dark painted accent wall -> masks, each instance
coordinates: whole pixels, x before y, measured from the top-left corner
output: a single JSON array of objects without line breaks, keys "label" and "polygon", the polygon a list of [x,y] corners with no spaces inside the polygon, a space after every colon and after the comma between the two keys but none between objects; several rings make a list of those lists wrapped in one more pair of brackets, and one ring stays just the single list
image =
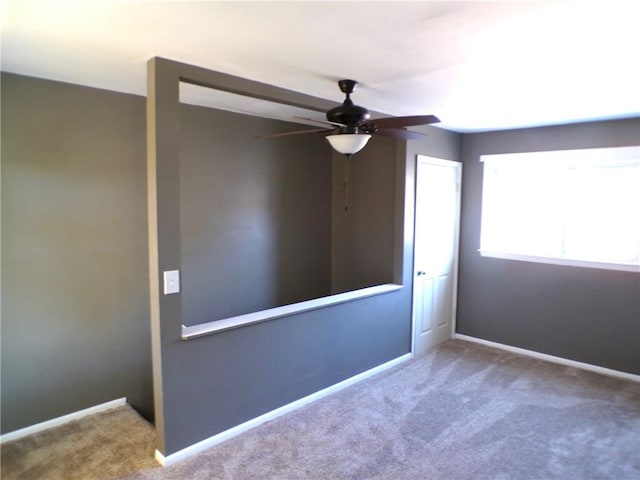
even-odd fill
[{"label": "dark painted accent wall", "polygon": [[[461,134],[427,126],[423,131],[428,134],[423,140],[407,142],[406,147],[407,169],[401,174],[396,172],[397,166],[387,160],[397,154],[398,143],[387,137],[373,137],[365,149],[353,156],[349,162],[348,209],[345,210],[346,189],[344,183],[345,164],[343,155],[335,154],[333,159],[332,256],[332,289],[334,293],[348,291],[373,285],[396,282],[401,283],[403,278],[394,271],[394,266],[402,262],[394,262],[394,250],[399,239],[393,236],[395,222],[408,218],[406,235],[410,237],[413,244],[414,190],[416,155],[421,154],[460,162]],[[397,215],[394,209],[394,197],[401,187],[408,195],[403,216]],[[401,185],[393,185],[392,178],[401,180]]]},{"label": "dark painted accent wall", "polygon": [[183,106],[181,121],[180,179],[183,319],[184,325],[193,325],[325,296],[330,293],[331,247],[331,172],[330,147],[321,135],[303,135],[270,139],[256,139],[261,136],[304,128],[298,125],[194,106]]},{"label": "dark painted accent wall", "polygon": [[464,163],[462,195],[462,219],[457,328],[458,333],[630,373],[640,374],[640,277],[638,273],[532,263],[481,257],[477,251],[479,243],[482,187],[482,167],[479,161],[479,155],[549,150],[591,148],[636,145],[640,142],[640,119],[622,120],[464,135],[462,152]]},{"label": "dark painted accent wall", "polygon": [[[344,156],[337,153],[333,153],[332,246],[332,293],[350,291],[370,286],[394,282],[394,228],[396,187],[393,181],[396,175],[396,162],[392,160],[397,156],[398,143],[392,139],[383,137],[374,137],[362,151],[352,156],[347,167]],[[348,189],[345,183],[345,171],[348,167]]]},{"label": "dark painted accent wall", "polygon": [[144,98],[2,73],[2,262],[1,419],[4,433],[125,396],[147,417],[152,416],[152,398],[147,266],[147,238]]}]

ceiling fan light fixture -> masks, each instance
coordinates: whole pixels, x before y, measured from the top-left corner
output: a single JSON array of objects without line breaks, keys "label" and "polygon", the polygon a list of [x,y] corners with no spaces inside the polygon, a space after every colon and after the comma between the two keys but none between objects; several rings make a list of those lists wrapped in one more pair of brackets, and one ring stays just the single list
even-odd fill
[{"label": "ceiling fan light fixture", "polygon": [[371,137],[369,134],[336,134],[334,135],[329,135],[325,137],[333,148],[333,149],[342,154],[351,155],[356,153],[363,149]]}]

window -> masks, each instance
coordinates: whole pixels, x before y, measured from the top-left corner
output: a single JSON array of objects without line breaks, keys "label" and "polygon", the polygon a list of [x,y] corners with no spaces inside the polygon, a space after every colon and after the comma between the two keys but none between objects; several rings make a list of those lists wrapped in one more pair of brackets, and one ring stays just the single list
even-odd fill
[{"label": "window", "polygon": [[640,271],[640,147],[627,147],[507,154],[481,156],[484,165],[480,252],[484,256],[602,268]]}]

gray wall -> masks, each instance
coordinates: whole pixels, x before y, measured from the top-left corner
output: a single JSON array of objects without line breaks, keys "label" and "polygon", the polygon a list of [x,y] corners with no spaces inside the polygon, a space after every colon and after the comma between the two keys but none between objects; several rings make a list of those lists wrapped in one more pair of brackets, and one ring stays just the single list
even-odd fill
[{"label": "gray wall", "polygon": [[[395,262],[394,253],[398,239],[394,235],[394,225],[407,219],[405,236],[413,239],[414,196],[416,155],[421,154],[460,162],[461,135],[438,128],[425,127],[421,130],[427,135],[424,140],[407,142],[404,146],[406,153],[406,164],[404,172],[397,172],[397,165],[387,160],[398,155],[399,142],[387,137],[373,137],[365,149],[353,156],[349,162],[348,210],[345,210],[346,190],[344,184],[344,156],[335,153],[333,160],[332,251],[332,289],[334,293],[352,290],[372,285],[402,281],[394,268],[399,262]],[[397,215],[394,209],[394,198],[400,190],[405,191],[407,196],[403,215]]]},{"label": "gray wall", "polygon": [[461,241],[457,329],[458,333],[626,372],[640,374],[640,275],[636,273],[523,262],[481,257],[477,251],[479,243],[482,185],[482,170],[479,155],[546,150],[609,147],[639,144],[640,121],[635,119],[624,120],[464,135],[462,152],[464,161]]},{"label": "gray wall", "polygon": [[[381,284],[394,282],[394,230],[396,186],[392,180],[396,175],[396,162],[389,160],[397,157],[398,143],[391,138],[373,137],[365,149],[350,158],[348,168],[349,173],[348,190],[345,185],[345,157],[337,153],[333,154],[332,243],[332,276],[331,287],[333,294]],[[345,211],[345,203],[349,207]]]},{"label": "gray wall", "polygon": [[145,415],[152,416],[152,399],[147,267],[147,236],[144,98],[6,74],[2,74],[2,309],[1,378],[2,432],[7,432],[124,396]]},{"label": "gray wall", "polygon": [[331,174],[330,147],[320,134],[268,139],[255,139],[261,136],[305,127],[200,107],[184,106],[181,118],[180,178],[183,324],[193,325],[324,296],[330,294],[331,246]]}]

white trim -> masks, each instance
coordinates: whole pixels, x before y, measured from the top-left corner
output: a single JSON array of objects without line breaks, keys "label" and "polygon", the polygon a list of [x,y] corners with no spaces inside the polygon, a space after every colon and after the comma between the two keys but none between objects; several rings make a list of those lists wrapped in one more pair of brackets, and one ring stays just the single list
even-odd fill
[{"label": "white trim", "polygon": [[529,262],[589,268],[624,271],[640,272],[640,265],[636,264],[626,264],[588,261],[557,257],[547,257],[491,251],[478,249],[480,256],[487,257]]},{"label": "white trim", "polygon": [[36,433],[74,421],[90,415],[108,410],[126,405],[126,397],[121,398],[104,403],[75,412],[46,421],[29,426],[0,436],[0,443],[3,443],[16,440],[32,434]]},{"label": "white trim", "polygon": [[538,352],[511,346],[478,338],[456,333],[455,339],[471,342],[510,352],[562,365],[581,369],[593,372],[636,382],[640,382],[640,375],[623,372],[598,366]]},{"label": "white trim", "polygon": [[365,379],[382,372],[412,358],[413,354],[409,353],[361,373],[314,393],[264,414],[192,445],[167,456],[156,450],[155,455],[156,460],[163,466],[168,466],[197,454],[211,447],[221,443],[273,419],[296,410],[312,402],[328,396]]},{"label": "white trim", "polygon": [[187,340],[223,331],[246,326],[287,316],[363,298],[400,290],[403,285],[395,284],[384,284],[342,293],[269,309],[191,326],[182,325],[182,340]]}]

